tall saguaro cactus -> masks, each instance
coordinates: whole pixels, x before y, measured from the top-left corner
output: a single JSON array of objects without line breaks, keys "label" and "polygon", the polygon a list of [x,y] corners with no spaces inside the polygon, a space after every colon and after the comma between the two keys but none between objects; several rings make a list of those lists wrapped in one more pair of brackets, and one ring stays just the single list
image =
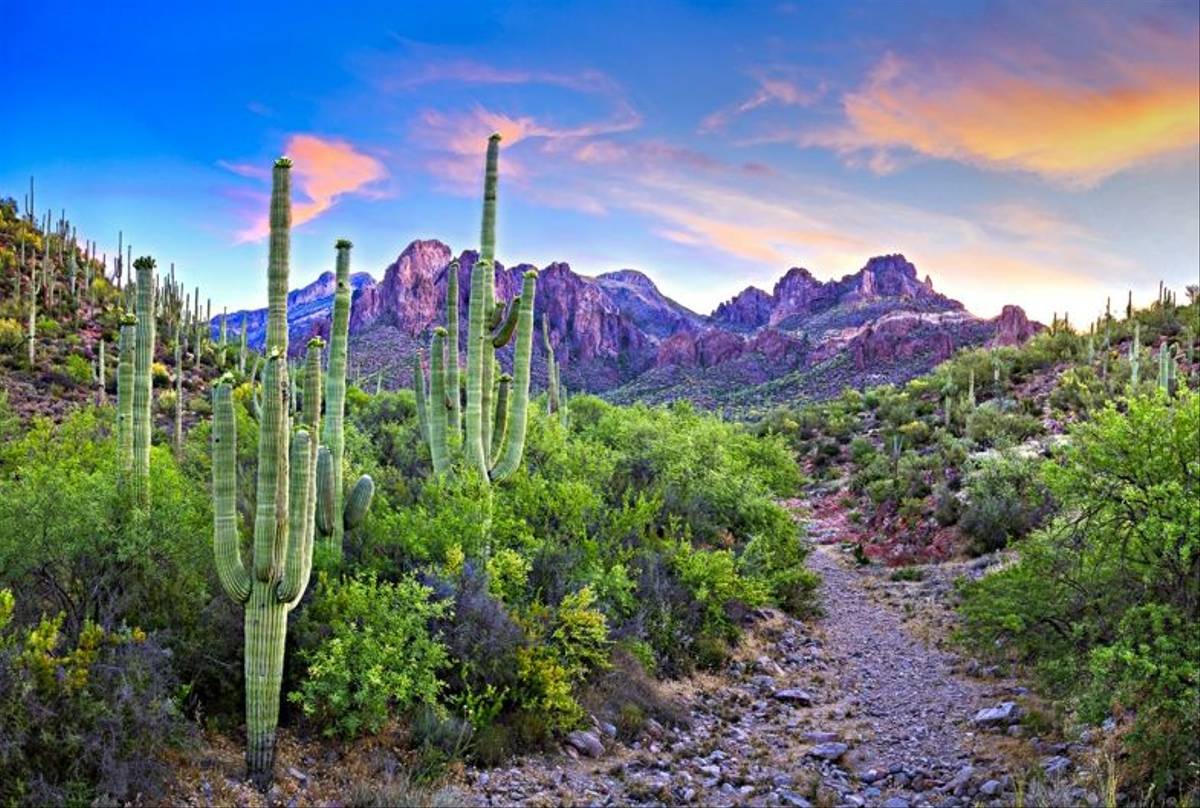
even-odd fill
[{"label": "tall saguaro cactus", "polygon": [[137,259],[133,264],[137,274],[137,317],[133,388],[133,449],[134,459],[133,490],[136,505],[145,508],[149,503],[152,386],[151,369],[155,339],[155,321],[153,305],[154,270],[155,261],[147,255]]},{"label": "tall saguaro cactus", "polygon": [[346,366],[350,329],[350,250],[354,246],[345,239],[337,239],[337,261],[335,267],[334,318],[329,330],[329,377],[325,379],[325,444],[329,449],[329,462],[322,466],[317,475],[318,495],[317,528],[325,545],[339,555],[342,551],[342,540],[348,529],[354,529],[362,519],[374,493],[374,481],[365,474],[355,483],[351,498],[358,497],[361,510],[349,508],[343,477],[346,458],[346,433],[343,428],[346,417]]},{"label": "tall saguaro cactus", "polygon": [[[490,136],[485,167],[484,205],[480,257],[472,268],[468,315],[465,426],[463,444],[464,461],[486,482],[498,482],[510,476],[519,465],[523,454],[527,420],[537,271],[525,272],[521,294],[510,302],[507,312],[495,301],[494,257],[499,135]],[[426,398],[423,372],[418,359],[414,367],[414,377],[420,408],[424,410],[422,431],[429,443],[435,475],[450,471],[458,396],[456,339],[451,338],[447,362],[447,330],[439,328],[434,331],[431,347],[429,394]],[[496,362],[494,353],[515,339],[513,376],[494,380]],[[448,285],[448,318],[452,327],[457,321],[457,265],[456,261],[450,267],[452,281]]]},{"label": "tall saguaro cactus", "polygon": [[269,271],[268,342],[264,366],[259,423],[258,462],[252,563],[248,571],[240,556],[236,502],[236,430],[231,391],[232,375],[226,374],[213,388],[214,429],[213,440],[214,554],[222,588],[236,602],[244,604],[245,622],[244,670],[246,687],[247,765],[249,774],[264,790],[272,778],[288,611],[300,601],[311,573],[315,496],[315,436],[319,429],[320,395],[320,339],[309,342],[306,375],[304,427],[290,437],[286,342],[289,200],[288,183],[289,160],[277,160],[273,177]]},{"label": "tall saguaro cactus", "polygon": [[136,339],[136,316],[126,312],[121,318],[118,351],[117,396],[117,433],[118,467],[122,485],[130,484],[134,463],[133,415],[134,359]]}]

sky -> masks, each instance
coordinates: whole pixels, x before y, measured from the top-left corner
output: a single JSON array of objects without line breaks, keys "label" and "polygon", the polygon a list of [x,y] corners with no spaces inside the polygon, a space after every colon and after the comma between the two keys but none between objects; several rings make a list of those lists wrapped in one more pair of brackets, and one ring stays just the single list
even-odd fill
[{"label": "sky", "polygon": [[109,4],[5,4],[0,68],[5,80],[5,121],[0,127],[0,195],[21,199],[33,174],[38,208],[65,208],[82,233],[112,255],[120,229],[137,254],[149,254],[229,309],[265,304],[266,218],[271,162],[282,153],[294,159],[293,286],[333,268],[335,239],[354,241],[354,268],[378,276],[411,240],[437,237],[459,250],[478,247],[483,155],[491,131],[503,134],[497,257],[505,263],[566,261],[586,275],[632,266],[649,274],[666,294],[703,313],[750,284],[767,289],[792,265],[829,279],[855,272],[874,254],[902,253],[941,289],[984,317],[1013,302],[1045,322],[1057,311],[1083,323],[1128,292],[1149,303],[1161,280],[1179,290],[1200,275],[1200,4],[1088,2],[617,2],[257,4],[211,2],[175,12],[162,2]]}]

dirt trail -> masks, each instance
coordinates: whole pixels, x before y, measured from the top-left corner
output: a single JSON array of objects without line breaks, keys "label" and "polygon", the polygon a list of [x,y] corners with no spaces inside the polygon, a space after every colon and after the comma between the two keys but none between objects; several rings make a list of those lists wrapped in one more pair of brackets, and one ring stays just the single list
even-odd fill
[{"label": "dirt trail", "polygon": [[[1005,720],[985,731],[971,720],[979,710],[1010,700],[1024,691],[1005,681],[973,679],[957,672],[957,658],[922,641],[880,589],[922,586],[895,582],[857,567],[836,545],[814,543],[807,565],[822,577],[821,596],[825,615],[807,624],[772,610],[761,611],[731,663],[717,674],[699,676],[671,688],[687,706],[693,726],[644,737],[628,746],[607,739],[601,727],[591,734],[606,747],[601,757],[550,755],[529,757],[497,770],[468,772],[468,799],[476,804],[582,804],[823,805],[906,807],[928,806],[1011,805],[1013,780],[1005,774],[999,747],[1010,752],[1021,743],[1005,736]],[[808,531],[817,542],[833,539],[840,525],[817,518]]]}]

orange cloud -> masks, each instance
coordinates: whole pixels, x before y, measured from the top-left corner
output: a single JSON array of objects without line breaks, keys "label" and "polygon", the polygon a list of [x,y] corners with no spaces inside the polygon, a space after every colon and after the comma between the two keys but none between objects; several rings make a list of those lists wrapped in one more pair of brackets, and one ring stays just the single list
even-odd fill
[{"label": "orange cloud", "polygon": [[[349,142],[304,134],[289,137],[285,151],[293,161],[293,186],[306,200],[293,203],[292,214],[293,225],[298,226],[315,218],[333,206],[339,197],[353,193],[370,193],[362,189],[387,175],[387,170],[379,160],[357,151]],[[268,222],[266,216],[262,216],[236,235],[239,243],[259,240],[268,234]],[[241,164],[226,164],[230,170],[249,176]]]},{"label": "orange cloud", "polygon": [[1037,53],[1036,68],[981,59],[965,64],[917,65],[888,54],[875,68],[862,88],[842,97],[846,123],[837,129],[802,134],[797,140],[804,145],[828,146],[855,160],[884,173],[894,168],[894,149],[995,168],[1024,170],[1071,187],[1089,187],[1120,171],[1164,156],[1195,149],[1200,140],[1200,75],[1195,47],[1197,29],[1174,33],[1127,34],[1124,47],[1111,49],[1097,64],[1080,66]]}]

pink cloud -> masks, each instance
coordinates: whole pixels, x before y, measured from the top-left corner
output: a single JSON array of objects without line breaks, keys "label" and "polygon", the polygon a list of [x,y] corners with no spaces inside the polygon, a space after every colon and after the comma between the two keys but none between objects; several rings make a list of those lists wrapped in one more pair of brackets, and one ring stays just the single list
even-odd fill
[{"label": "pink cloud", "polygon": [[[293,202],[292,217],[293,225],[298,226],[312,220],[332,207],[340,197],[350,194],[371,195],[368,185],[387,176],[387,171],[383,164],[373,157],[358,151],[347,141],[306,134],[292,135],[287,141],[285,151],[293,161],[293,188],[305,199]],[[237,233],[236,240],[240,243],[259,240],[268,234],[267,216],[259,214],[250,225]],[[225,167],[243,176],[258,177],[257,170],[240,163],[221,163]]]},{"label": "pink cloud", "polygon": [[734,119],[765,106],[771,105],[786,106],[808,106],[823,98],[828,88],[824,82],[815,82],[810,85],[803,84],[795,76],[793,71],[786,71],[787,75],[779,75],[779,70],[772,72],[759,72],[756,77],[759,87],[749,98],[735,105],[715,111],[704,118],[698,130],[703,134],[715,132],[723,129]]}]

